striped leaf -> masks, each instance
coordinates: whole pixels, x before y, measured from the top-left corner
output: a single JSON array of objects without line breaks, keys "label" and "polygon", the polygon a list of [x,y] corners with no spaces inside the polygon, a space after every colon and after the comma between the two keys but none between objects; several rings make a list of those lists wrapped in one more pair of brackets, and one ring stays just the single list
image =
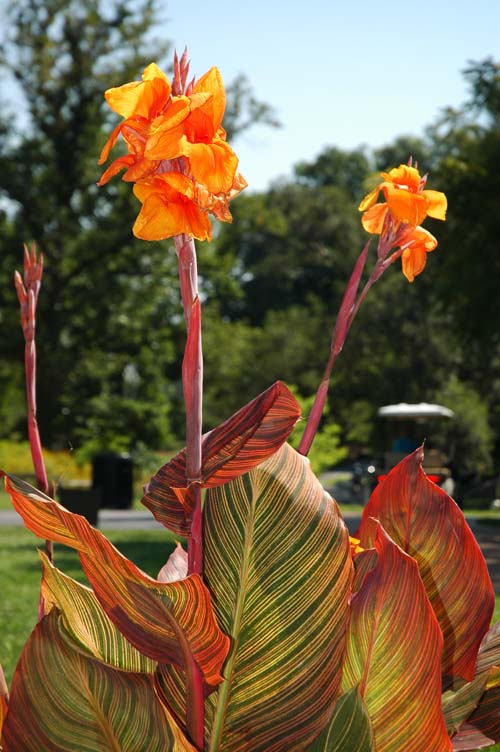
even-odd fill
[{"label": "striped leaf", "polygon": [[485,636],[480,647],[477,659],[475,682],[481,681],[481,678],[487,677],[487,682],[484,693],[480,697],[475,710],[467,716],[467,722],[461,726],[457,734],[453,737],[454,749],[475,749],[481,746],[465,746],[473,744],[482,737],[500,743],[500,683],[499,678],[500,668],[500,622],[496,622]]},{"label": "striped leaf", "polygon": [[2,666],[0,664],[0,740],[1,738],[2,728],[6,713],[7,713],[9,696],[8,689],[3,670]]},{"label": "striped leaf", "polygon": [[478,674],[471,682],[467,682],[456,691],[450,690],[444,693],[443,698],[443,710],[445,722],[450,735],[454,734],[459,728],[471,715],[477,707],[482,697],[486,691],[500,686],[500,668],[493,666],[488,669]]},{"label": "striped leaf", "polygon": [[[284,384],[278,381],[220,425],[202,437],[202,486],[208,488],[218,486],[249,471],[273,454],[286,440],[300,416],[300,407],[292,394]],[[190,518],[193,508],[193,500],[186,477],[186,450],[184,449],[152,477],[142,502],[153,514],[158,521],[179,535],[188,536],[190,529]]]},{"label": "striped leaf", "polygon": [[373,545],[368,521],[371,516],[378,519],[392,539],[417,562],[428,595],[437,617],[444,636],[444,646],[442,658],[442,672],[445,677],[459,677],[469,681],[473,678],[477,653],[482,638],[489,626],[494,606],[494,592],[483,555],[460,509],[446,493],[428,479],[422,469],[423,451],[421,447],[398,464],[376,489],[364,511],[358,535],[364,548]]},{"label": "striped leaf", "polygon": [[153,676],[120,671],[87,657],[76,647],[62,625],[58,611],[54,608],[35,628],[24,649],[13,678],[10,703],[3,729],[2,743],[4,752],[110,752],[135,752],[146,749],[150,752],[194,752],[194,748],[187,740],[154,692]]},{"label": "striped leaf", "polygon": [[331,720],[318,739],[308,748],[307,752],[374,752],[373,734],[370,719],[365,705],[356,688],[355,687],[340,697],[335,706]]},{"label": "striped leaf", "polygon": [[344,691],[357,687],[370,716],[377,752],[420,752],[424,750],[446,752],[452,749],[441,711],[441,685],[440,658],[442,646],[442,635],[419,574],[415,561],[401,550],[389,537],[378,522],[371,520],[372,530],[367,531],[374,544],[378,557],[377,565],[367,573],[360,588],[352,597],[347,642],[347,653],[342,683]]},{"label": "striped leaf", "polygon": [[55,606],[60,613],[63,625],[75,644],[90,657],[113,667],[136,673],[148,673],[153,674],[156,668],[156,662],[143,655],[124,638],[105,613],[92,590],[69,577],[56,568],[43,553],[39,552],[43,568],[41,588],[47,614]]},{"label": "striped leaf", "polygon": [[55,541],[78,550],[82,566],[104,611],[122,634],[142,653],[155,661],[175,664],[185,669],[196,661],[208,685],[214,686],[221,680],[220,669],[229,649],[229,640],[219,629],[215,620],[209,592],[197,574],[178,582],[162,584],[145,573],[124,556],[97,530],[91,527],[84,517],[74,514],[23,481],[6,476],[6,488],[18,513],[22,516],[26,526],[39,537]]},{"label": "striped leaf", "polygon": [[311,471],[309,461],[286,444],[269,459],[249,473],[207,493],[205,509],[205,577],[213,596],[219,624],[231,638],[231,651],[223,671],[225,680],[207,700],[207,717],[210,734],[207,748],[212,752],[256,752],[303,751],[329,720],[340,686],[352,568],[348,534],[335,503],[323,489]]}]

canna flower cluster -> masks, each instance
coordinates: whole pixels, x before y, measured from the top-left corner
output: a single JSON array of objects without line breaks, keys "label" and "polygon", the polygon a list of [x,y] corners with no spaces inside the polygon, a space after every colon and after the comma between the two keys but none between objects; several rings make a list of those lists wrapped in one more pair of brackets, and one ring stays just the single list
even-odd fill
[{"label": "canna flower cluster", "polygon": [[[391,169],[388,173],[380,173],[384,180],[363,199],[358,208],[363,212],[362,225],[367,232],[380,235],[379,256],[385,257],[390,249],[398,246],[402,261],[402,269],[404,274],[411,283],[423,270],[426,264],[427,253],[437,248],[437,239],[420,225],[427,216],[442,220],[446,219],[447,200],[443,192],[425,189],[427,176],[421,177],[417,168],[410,164]],[[377,203],[380,193],[384,195],[385,203]]]},{"label": "canna flower cluster", "polygon": [[211,240],[210,214],[221,221],[231,221],[228,202],[248,184],[237,170],[238,158],[227,142],[222,122],[226,104],[224,85],[219,71],[215,66],[198,80],[187,83],[188,63],[185,54],[179,62],[175,57],[173,84],[154,62],[147,66],[140,81],[134,81],[106,91],[105,98],[110,107],[125,119],[112,131],[100,155],[99,164],[105,163],[120,135],[127,148],[127,154],[114,160],[102,175],[98,185],[102,185],[124,168],[123,180],[134,183],[134,194],[143,205],[132,229],[136,237],[147,240],[160,240],[182,234],[201,240]]}]

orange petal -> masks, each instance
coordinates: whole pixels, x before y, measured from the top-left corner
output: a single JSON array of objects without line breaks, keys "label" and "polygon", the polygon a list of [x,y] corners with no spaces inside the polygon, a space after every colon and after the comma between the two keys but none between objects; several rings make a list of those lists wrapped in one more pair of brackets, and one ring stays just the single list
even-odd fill
[{"label": "orange petal", "polygon": [[[148,186],[147,195],[133,228],[133,232],[136,237],[146,240],[160,240],[184,233],[200,240],[211,240],[211,225],[207,213],[199,209],[192,201],[168,188],[164,193],[159,190],[157,182],[152,186]],[[141,201],[141,185],[137,183],[133,191]]]},{"label": "orange petal", "polygon": [[131,82],[115,88],[110,89],[105,92],[105,97],[110,107],[124,118],[128,118],[134,115],[148,118],[156,116],[166,103],[170,94],[170,85],[160,77],[153,80],[149,79],[139,82]]},{"label": "orange petal", "polygon": [[372,206],[376,203],[379,194],[383,184],[380,184],[375,188],[366,196],[364,198],[361,202],[358,208],[359,211],[364,211]]},{"label": "orange petal", "polygon": [[212,96],[205,106],[210,113],[211,119],[215,133],[222,123],[226,105],[226,98],[223,80],[219,71],[216,67],[212,67],[209,71],[200,78],[195,84],[193,91],[194,93],[209,92]]},{"label": "orange petal", "polygon": [[189,159],[190,172],[195,180],[205,186],[209,192],[216,194],[229,192],[232,187],[239,159],[229,145],[223,141],[209,144],[199,143],[193,144],[184,139],[183,144],[183,154]]},{"label": "orange petal", "polygon": [[421,193],[414,193],[407,190],[399,189],[390,184],[386,183],[383,190],[390,210],[394,217],[413,226],[420,225],[425,218],[427,214],[428,203]]},{"label": "orange petal", "polygon": [[413,282],[415,277],[422,272],[426,264],[427,254],[425,249],[421,246],[414,247],[410,247],[403,251],[402,258],[402,269],[403,273],[409,282]]},{"label": "orange petal", "polygon": [[118,173],[123,169],[131,166],[135,161],[135,157],[132,155],[125,155],[113,161],[111,165],[107,168],[96,185],[101,186],[108,182],[112,177]]},{"label": "orange petal", "polygon": [[376,204],[367,209],[361,218],[362,226],[368,233],[375,234],[380,234],[382,231],[385,218],[388,211],[388,205],[384,203],[385,204]]},{"label": "orange petal", "polygon": [[166,83],[169,89],[171,88],[169,80],[165,73],[153,62],[146,67],[143,72],[142,77],[144,81],[148,80],[152,80],[159,79]]},{"label": "orange petal", "polygon": [[432,190],[424,190],[422,195],[424,196],[428,203],[427,214],[431,217],[442,220],[446,220],[447,202],[445,194],[441,192]]},{"label": "orange petal", "polygon": [[105,144],[101,152],[98,162],[99,165],[103,164],[107,159],[111,150],[115,144],[120,133],[122,128],[123,123],[121,123],[115,127]]},{"label": "orange petal", "polygon": [[144,158],[134,158],[134,162],[124,174],[121,178],[127,182],[135,182],[148,177],[154,174],[160,164],[159,161],[155,161]]},{"label": "orange petal", "polygon": [[181,142],[184,137],[185,131],[184,125],[181,123],[175,127],[169,128],[160,128],[147,139],[144,154],[150,159],[168,160],[176,158],[183,155]]},{"label": "orange petal", "polygon": [[419,189],[421,181],[421,177],[419,171],[415,168],[405,165],[400,165],[399,167],[391,169],[388,173],[383,172],[381,174],[385,181],[392,183],[395,185],[403,185],[408,187],[410,191],[417,192]]}]

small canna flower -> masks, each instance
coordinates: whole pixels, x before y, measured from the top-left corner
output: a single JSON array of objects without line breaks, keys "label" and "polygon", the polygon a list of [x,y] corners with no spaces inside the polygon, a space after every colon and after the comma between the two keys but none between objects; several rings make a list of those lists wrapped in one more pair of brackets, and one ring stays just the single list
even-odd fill
[{"label": "small canna flower", "polygon": [[[381,262],[391,263],[401,255],[403,273],[410,282],[423,271],[426,264],[427,253],[437,248],[437,239],[419,224],[428,216],[442,220],[446,219],[447,201],[445,193],[425,189],[426,176],[421,177],[417,168],[412,166],[410,161],[410,165],[402,165],[380,175],[385,179],[361,201],[359,210],[364,212],[361,221],[364,228],[368,233],[380,235],[378,255]],[[386,199],[385,203],[376,203],[381,191]],[[389,251],[395,248],[400,250],[388,257]]]},{"label": "small canna flower", "polygon": [[105,97],[110,107],[124,118],[111,134],[101,153],[99,164],[105,162],[120,135],[127,146],[127,154],[116,159],[105,171],[98,184],[102,185],[124,169],[122,180],[135,183],[134,193],[143,205],[133,229],[135,236],[149,240],[157,240],[183,234],[202,240],[211,239],[210,214],[222,221],[231,221],[228,202],[248,184],[237,171],[238,158],[227,142],[222,122],[226,104],[224,85],[218,69],[214,67],[196,82],[187,83],[188,62],[185,54],[180,61],[174,60],[175,77],[173,85],[154,62],[145,69],[142,79],[107,91]]},{"label": "small canna flower", "polygon": [[350,536],[349,537],[349,541],[351,556],[353,556],[365,550],[363,548],[360,544],[360,540],[354,537]]},{"label": "small canna flower", "polygon": [[416,226],[421,224],[427,216],[442,220],[446,218],[447,201],[444,193],[425,189],[426,176],[421,177],[418,169],[409,165],[402,165],[387,172],[380,173],[384,180],[364,198],[359,207],[360,211],[366,212],[362,221],[369,221],[374,214],[370,210],[381,205],[376,203],[380,193],[383,192],[386,200],[386,211],[390,211],[393,217],[401,222]]}]

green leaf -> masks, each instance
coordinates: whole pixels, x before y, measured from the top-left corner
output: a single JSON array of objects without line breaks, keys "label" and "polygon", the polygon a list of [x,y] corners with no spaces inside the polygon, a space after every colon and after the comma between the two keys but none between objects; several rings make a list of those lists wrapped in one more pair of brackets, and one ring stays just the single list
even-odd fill
[{"label": "green leaf", "polygon": [[392,539],[417,562],[422,579],[443,633],[444,643],[442,658],[442,672],[444,676],[459,677],[469,681],[473,678],[477,653],[483,636],[488,629],[494,606],[494,592],[483,555],[460,509],[446,493],[428,479],[422,469],[423,451],[421,447],[399,463],[376,489],[364,511],[357,537],[361,539],[361,545],[368,549],[373,543],[373,529],[368,522],[370,517],[378,519]]},{"label": "green leaf", "polygon": [[441,706],[441,683],[440,660],[443,641],[440,629],[421,580],[416,562],[399,548],[389,537],[378,522],[372,519],[364,523],[374,528],[365,532],[373,542],[378,556],[377,565],[365,574],[361,587],[352,597],[347,642],[347,652],[342,682],[344,692],[356,686],[370,716],[377,752],[420,752],[434,750],[444,752],[452,748],[444,722]]},{"label": "green leaf", "polygon": [[146,749],[150,752],[194,752],[195,748],[189,743],[154,692],[153,678],[149,675],[120,671],[85,656],[72,642],[71,637],[65,631],[58,611],[54,608],[35,628],[25,647],[14,675],[8,712],[4,723],[2,741],[4,752],[40,752],[44,750],[55,752],[133,752]]},{"label": "green leaf", "polygon": [[[273,454],[287,439],[300,415],[300,406],[286,385],[278,381],[202,438],[202,487],[209,488],[223,484],[249,471]],[[157,520],[179,535],[188,536],[190,531],[190,517],[193,507],[192,495],[188,486],[186,471],[186,450],[184,449],[152,477],[142,502],[153,514]]]},{"label": "green leaf", "polygon": [[340,697],[335,706],[332,717],[328,725],[308,749],[307,752],[374,752],[373,734],[370,719],[365,705],[356,688],[355,687]]},{"label": "green leaf", "polygon": [[156,662],[143,655],[124,638],[105,613],[92,590],[69,577],[56,568],[43,553],[39,552],[43,568],[41,589],[47,614],[54,606],[59,610],[65,629],[71,636],[74,643],[90,657],[119,669],[140,673],[148,673],[153,674],[156,668]]},{"label": "green leaf", "polygon": [[231,639],[231,650],[223,672],[225,681],[207,700],[207,717],[211,735],[207,748],[212,752],[267,751],[303,751],[329,720],[340,685],[352,568],[347,531],[336,504],[323,489],[311,471],[308,460],[285,444],[269,459],[246,475],[208,492],[205,505],[205,576],[212,593],[219,623]]}]

